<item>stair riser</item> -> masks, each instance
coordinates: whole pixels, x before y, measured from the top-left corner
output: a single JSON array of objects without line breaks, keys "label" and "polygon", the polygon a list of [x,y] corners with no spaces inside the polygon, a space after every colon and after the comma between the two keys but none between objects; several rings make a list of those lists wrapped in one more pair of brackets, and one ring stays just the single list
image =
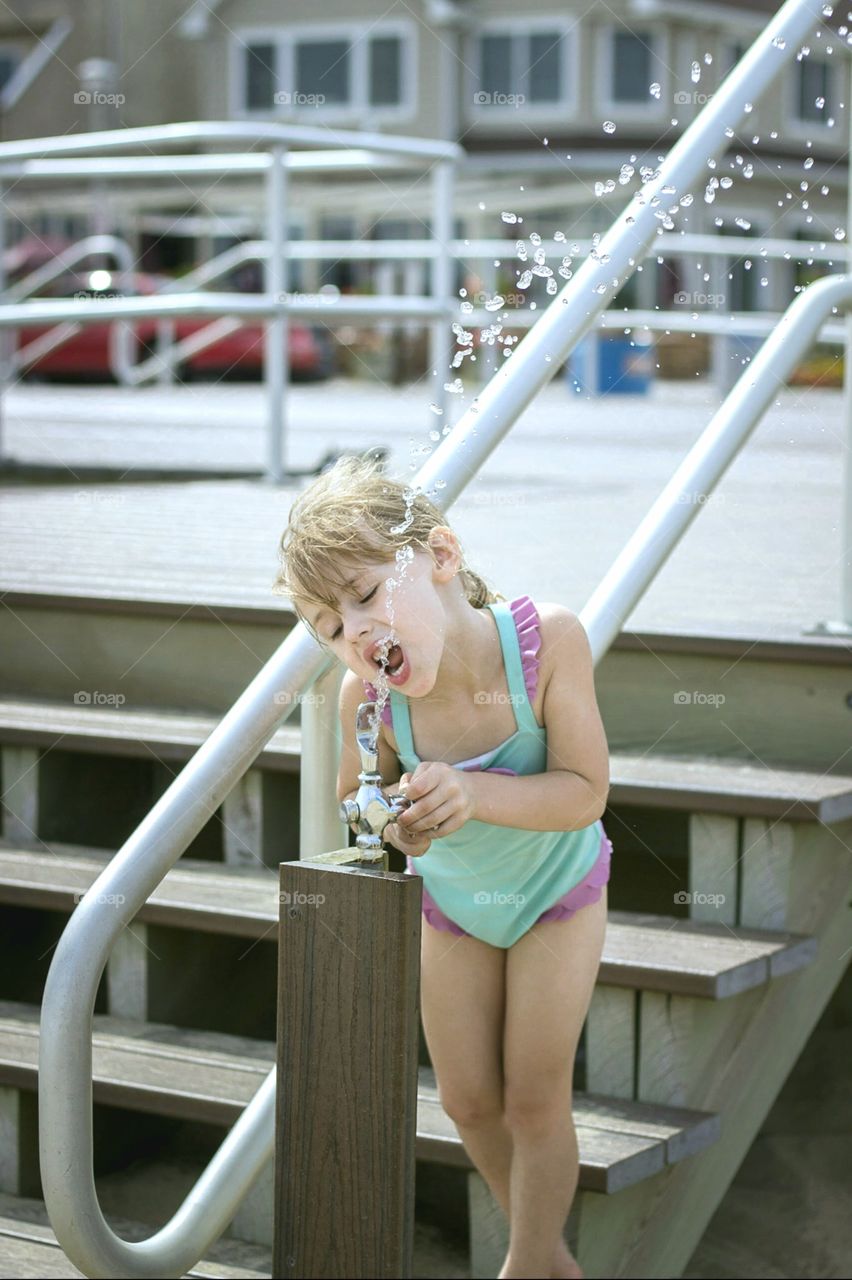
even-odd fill
[{"label": "stair riser", "polygon": [[284,613],[280,626],[219,618],[173,614],[135,614],[117,610],[92,612],[82,609],[46,609],[19,605],[0,611],[0,651],[4,656],[0,675],[0,694],[65,699],[72,705],[140,707],[156,706],[225,713],[289,634],[289,615]]},{"label": "stair riser", "polygon": [[610,650],[596,669],[596,691],[611,751],[644,752],[653,745],[654,754],[717,754],[755,764],[762,762],[849,773],[852,763],[852,666],[819,662],[772,661],[760,658]]}]

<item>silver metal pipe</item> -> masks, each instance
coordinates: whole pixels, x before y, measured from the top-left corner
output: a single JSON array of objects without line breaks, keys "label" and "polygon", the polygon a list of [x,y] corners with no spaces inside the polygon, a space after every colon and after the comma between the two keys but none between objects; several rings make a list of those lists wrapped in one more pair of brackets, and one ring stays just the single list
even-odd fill
[{"label": "silver metal pipe", "polygon": [[[264,350],[264,373],[267,395],[267,478],[274,483],[280,483],[286,470],[284,454],[286,399],[289,364],[287,314],[279,310],[265,323]],[[284,300],[287,285],[286,262],[288,226],[285,149],[276,145],[271,151],[272,163],[267,175],[267,243],[269,247],[264,263],[265,288],[268,301],[278,303]]]},{"label": "silver metal pipe", "polygon": [[336,312],[344,319],[380,319],[386,316],[427,320],[452,314],[452,308],[442,307],[431,298],[406,297],[392,298],[352,296],[329,297],[325,295],[289,294],[279,300],[270,300],[263,294],[197,292],[188,294],[162,294],[155,297],[72,301],[48,299],[0,305],[0,325],[23,325],[59,322],[68,319],[83,322],[96,322],[124,318],[237,315],[257,320],[285,314],[306,318],[326,319]]},{"label": "silver metal pipe", "polygon": [[83,134],[65,135],[0,143],[0,163],[58,156],[81,156],[142,148],[223,143],[233,143],[315,147],[327,152],[331,143],[342,149],[365,149],[384,154],[431,159],[461,160],[465,154],[459,144],[385,133],[340,130],[300,125],[238,121],[213,122],[199,121],[163,125],[98,131]]}]

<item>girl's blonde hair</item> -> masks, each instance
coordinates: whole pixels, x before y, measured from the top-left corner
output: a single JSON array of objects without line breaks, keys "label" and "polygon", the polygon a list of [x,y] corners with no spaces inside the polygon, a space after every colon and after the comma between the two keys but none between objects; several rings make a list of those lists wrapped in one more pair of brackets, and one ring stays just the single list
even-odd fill
[{"label": "girl's blonde hair", "polygon": [[[428,535],[435,526],[448,524],[443,513],[426,495],[384,475],[379,461],[368,456],[344,456],[317,478],[294,502],[279,548],[281,565],[273,585],[273,592],[288,596],[299,613],[299,602],[335,606],[356,566],[393,559],[399,549],[410,545],[415,549],[428,550]],[[463,562],[459,573],[468,602],[477,608],[505,598],[490,589],[484,579]]]}]

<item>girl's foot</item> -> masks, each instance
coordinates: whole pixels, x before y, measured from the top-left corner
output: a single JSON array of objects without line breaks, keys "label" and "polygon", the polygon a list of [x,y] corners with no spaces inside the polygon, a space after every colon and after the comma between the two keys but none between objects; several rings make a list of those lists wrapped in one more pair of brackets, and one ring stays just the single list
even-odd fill
[{"label": "girl's foot", "polygon": [[578,1263],[571,1253],[564,1241],[561,1241],[556,1250],[550,1272],[550,1280],[583,1280],[583,1273]]}]

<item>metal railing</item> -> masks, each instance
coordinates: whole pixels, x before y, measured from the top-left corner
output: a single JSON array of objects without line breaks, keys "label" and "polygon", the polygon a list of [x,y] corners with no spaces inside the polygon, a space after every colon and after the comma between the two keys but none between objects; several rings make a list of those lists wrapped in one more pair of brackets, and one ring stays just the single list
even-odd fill
[{"label": "metal railing", "polygon": [[[184,309],[157,298],[145,300],[141,310],[110,310],[108,302],[95,302],[97,319],[194,315],[253,316],[265,320],[264,364],[267,395],[267,476],[276,483],[284,477],[283,441],[288,373],[287,325],[290,314],[310,315],[287,296],[287,175],[290,168],[316,172],[338,167],[329,155],[330,144],[348,151],[347,164],[370,170],[375,157],[385,161],[398,157],[401,164],[429,163],[432,189],[432,235],[437,247],[431,261],[431,297],[405,299],[407,311],[396,298],[340,299],[340,316],[400,315],[430,321],[430,359],[433,369],[446,368],[450,345],[451,265],[447,247],[452,237],[453,169],[464,153],[458,144],[374,133],[337,131],[303,126],[233,122],[198,122],[109,131],[0,144],[0,293],[5,285],[3,258],[5,235],[4,199],[8,182],[49,177],[51,169],[79,179],[84,172],[94,181],[133,173],[137,158],[110,155],[140,148],[237,143],[268,149],[265,166],[266,198],[266,245],[264,294],[251,298],[238,294],[189,294],[181,299]],[[86,303],[76,302],[72,315],[58,302],[52,308],[47,303],[20,303],[16,324],[93,319]],[[178,158],[192,171],[224,175],[235,170],[234,156],[214,154]],[[131,332],[118,325],[111,358],[126,370],[131,365]],[[8,334],[4,329],[0,343],[0,400],[12,363]],[[172,173],[177,157],[171,157],[171,170],[160,156],[147,166],[152,173]],[[307,158],[290,150],[298,146],[323,149]],[[445,394],[440,378],[435,397],[440,401]],[[53,158],[76,156],[72,162]]]},{"label": "metal railing", "polygon": [[[280,707],[294,708],[297,695],[330,671],[331,660],[299,623],[274,654],[81,901],[61,937],[47,978],[42,1007],[39,1076],[41,1170],[47,1207],[57,1238],[72,1262],[90,1276],[177,1276],[194,1264],[223,1229],[273,1151],[274,1073],[270,1074],[175,1217],[149,1239],[135,1244],[119,1239],[103,1219],[94,1184],[92,1162],[92,1017],[99,980],[115,939],[289,714]],[[746,103],[757,99],[819,19],[823,0],[788,0],[664,161],[658,176],[638,194],[602,240],[597,258],[589,257],[413,480],[448,508],[623,283],[657,233],[652,197],[665,185],[685,194],[697,183],[707,159],[726,146],[726,130],[739,124]],[[707,493],[715,485],[766,407],[777,385],[815,338],[826,315],[852,305],[852,276],[819,280],[795,300],[580,615],[597,662],[701,505],[682,501],[683,492]],[[303,759],[314,814],[327,815],[335,805],[327,760]],[[117,301],[97,306],[97,317],[132,314],[142,304]],[[0,307],[0,327],[20,323],[12,308]],[[323,823],[317,818],[313,837],[322,838]],[[324,795],[315,784],[323,771]],[[322,735],[313,729],[315,750]]]}]

